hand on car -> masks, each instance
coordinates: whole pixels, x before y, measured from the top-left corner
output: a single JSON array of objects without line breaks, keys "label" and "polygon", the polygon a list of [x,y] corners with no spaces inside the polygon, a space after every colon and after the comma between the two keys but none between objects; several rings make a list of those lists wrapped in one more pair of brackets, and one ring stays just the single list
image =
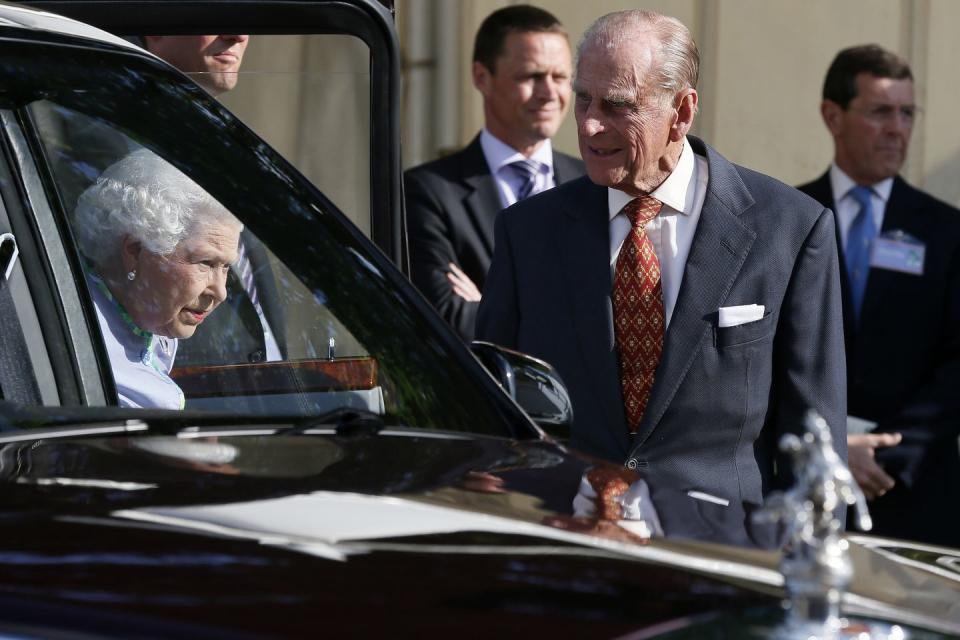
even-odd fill
[{"label": "hand on car", "polygon": [[[651,505],[644,505],[650,524],[646,521],[639,507],[640,498],[629,500],[631,493],[638,492],[648,501],[650,495],[644,491],[645,484],[638,473],[619,467],[607,465],[592,468],[584,474],[579,490],[573,501],[574,516],[558,516],[547,518],[544,523],[557,528],[628,542],[644,542],[654,535],[663,534]],[[625,500],[631,504],[625,505]]]},{"label": "hand on car", "polygon": [[902,436],[898,433],[883,433],[877,434],[867,433],[848,435],[848,465],[856,481],[868,500],[872,500],[883,495],[895,486],[895,480],[885,472],[875,460],[875,449],[895,446],[900,443]]},{"label": "hand on car", "polygon": [[450,270],[447,274],[447,278],[450,283],[454,293],[467,301],[476,302],[481,300],[481,293],[477,287],[467,275],[454,263],[449,263]]}]

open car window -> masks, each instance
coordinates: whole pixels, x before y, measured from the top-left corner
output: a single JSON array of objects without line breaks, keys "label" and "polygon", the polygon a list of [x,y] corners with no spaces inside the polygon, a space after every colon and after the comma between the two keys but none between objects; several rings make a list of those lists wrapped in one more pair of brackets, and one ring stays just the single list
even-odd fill
[{"label": "open car window", "polygon": [[[42,44],[18,43],[8,45],[0,69],[7,86],[17,86],[19,112],[35,132],[39,161],[49,175],[48,197],[61,213],[64,239],[73,253],[73,272],[86,305],[92,333],[102,340],[104,363],[120,396],[134,385],[137,366],[117,365],[115,354],[165,373],[183,394],[182,406],[193,409],[276,415],[311,415],[338,407],[359,408],[390,416],[394,424],[503,436],[517,417],[508,402],[478,385],[477,373],[463,371],[462,345],[443,333],[410,286],[346,219],[331,202],[208,95],[143,57],[78,48],[70,60],[41,55]],[[225,270],[225,294],[218,308],[209,310],[196,294],[173,302],[175,316],[182,308],[195,313],[195,332],[187,337],[136,322],[138,301],[119,295],[118,271],[101,272],[93,251],[117,258],[127,250],[114,229],[90,227],[90,217],[77,217],[78,204],[93,190],[115,178],[110,168],[136,154],[155,156],[183,175],[187,191],[197,188],[244,225],[232,240],[216,244],[223,252],[198,257],[211,270]],[[147,307],[168,304],[161,280],[153,280]],[[112,321],[142,341],[119,339],[108,330]],[[129,206],[122,184],[107,200]],[[243,280],[256,282],[259,298],[252,304]],[[240,246],[251,262],[247,272],[237,263]],[[131,282],[147,281],[148,273],[138,270]],[[150,389],[135,397],[149,404]],[[89,251],[92,236],[103,245]],[[186,235],[193,243],[204,231]],[[164,261],[174,254],[154,251]]]},{"label": "open car window", "polygon": [[[370,52],[359,38],[347,35],[325,34],[299,35],[261,35],[251,35],[234,89],[220,95],[218,99],[324,192],[366,235],[370,236]],[[187,73],[202,86],[205,80],[200,73]]]},{"label": "open car window", "polygon": [[[201,34],[251,34],[234,88],[217,95],[226,106],[316,185],[401,269],[405,268],[405,235],[402,218],[399,139],[400,54],[389,11],[372,0],[305,1],[265,0],[226,4],[217,0],[197,0],[175,7],[165,0],[26,0],[26,4],[79,20],[144,47],[157,33],[189,38]],[[172,56],[150,43],[151,48],[203,86],[203,68],[210,68],[193,57]]]}]

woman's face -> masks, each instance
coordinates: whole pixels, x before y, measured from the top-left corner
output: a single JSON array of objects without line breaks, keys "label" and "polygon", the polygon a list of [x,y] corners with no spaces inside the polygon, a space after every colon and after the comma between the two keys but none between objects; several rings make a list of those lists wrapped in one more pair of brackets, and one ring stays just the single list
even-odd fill
[{"label": "woman's face", "polygon": [[159,255],[139,247],[139,243],[127,241],[125,249],[131,256],[135,254],[133,266],[136,270],[135,279],[130,283],[122,302],[135,323],[141,328],[156,334],[176,338],[190,338],[203,320],[226,298],[226,280],[230,264],[237,259],[240,226],[229,222],[201,226],[198,231],[183,240],[170,255]]}]

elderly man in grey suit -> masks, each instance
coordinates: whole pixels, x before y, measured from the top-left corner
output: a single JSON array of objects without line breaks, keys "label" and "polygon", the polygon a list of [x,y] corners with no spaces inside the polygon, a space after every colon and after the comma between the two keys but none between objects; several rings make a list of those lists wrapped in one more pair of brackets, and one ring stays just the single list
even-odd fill
[{"label": "elderly man in grey suit", "polygon": [[651,481],[680,489],[696,499],[749,512],[773,489],[786,483],[786,465],[777,463],[777,442],[784,433],[801,431],[807,408],[819,410],[832,429],[834,445],[845,460],[845,371],[838,257],[832,212],[793,188],[731,163],[689,132],[697,110],[698,51],[686,27],[676,19],[635,9],[605,16],[590,26],[579,47],[574,92],[580,148],[588,176],[516,204],[496,220],[496,249],[478,314],[478,337],[527,352],[553,363],[570,389],[574,412],[571,444],[587,453],[624,463]]},{"label": "elderly man in grey suit", "polygon": [[557,18],[542,9],[526,5],[512,5],[493,12],[482,23],[475,40],[472,73],[473,81],[483,100],[485,127],[468,146],[456,153],[412,169],[404,175],[412,281],[465,340],[473,338],[476,312],[493,252],[493,227],[496,214],[503,208],[534,194],[583,175],[582,161],[552,150],[551,141],[566,114],[570,95],[571,55],[566,33]]}]

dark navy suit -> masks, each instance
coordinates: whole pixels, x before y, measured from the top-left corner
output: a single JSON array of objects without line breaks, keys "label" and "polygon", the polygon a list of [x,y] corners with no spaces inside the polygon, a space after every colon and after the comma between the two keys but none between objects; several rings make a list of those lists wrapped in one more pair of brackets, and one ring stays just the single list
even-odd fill
[{"label": "dark navy suit", "polygon": [[[829,421],[839,454],[845,459],[845,376],[839,267],[832,212],[785,184],[732,164],[696,138],[688,137],[694,152],[706,157],[710,179],[647,409],[637,434],[629,435],[621,393],[613,328],[607,190],[583,178],[536,196],[501,212],[496,225],[496,249],[478,314],[478,337],[542,357],[556,367],[571,392],[574,414],[571,443],[583,451],[637,468],[654,483],[685,491],[699,491],[730,501],[731,507],[745,511],[760,503],[769,491],[786,483],[785,465],[775,465],[777,441],[783,433],[801,431],[806,408],[815,408]],[[718,328],[718,307],[762,303],[766,310],[763,319],[736,327]]]},{"label": "dark navy suit", "polygon": [[[960,211],[896,178],[885,211],[881,233],[902,230],[925,244],[926,250],[922,276],[875,268],[870,271],[859,326],[854,322],[845,269],[841,273],[844,302],[849,414],[879,423],[879,431],[900,431],[905,438],[900,446],[877,450],[878,459],[898,483],[894,490],[869,504],[877,533],[960,546],[960,519],[954,506],[960,494],[960,463],[957,438],[960,430]],[[828,173],[799,188],[829,208],[836,208]]]},{"label": "dark navy suit", "polygon": [[[405,194],[410,253],[412,281],[449,323],[467,340],[473,338],[478,303],[467,301],[453,293],[446,277],[449,263],[457,264],[483,293],[494,247],[494,220],[501,207],[497,184],[484,157],[479,135],[461,151],[409,170],[405,175]],[[584,175],[583,161],[554,151],[554,177],[558,185]]]}]

